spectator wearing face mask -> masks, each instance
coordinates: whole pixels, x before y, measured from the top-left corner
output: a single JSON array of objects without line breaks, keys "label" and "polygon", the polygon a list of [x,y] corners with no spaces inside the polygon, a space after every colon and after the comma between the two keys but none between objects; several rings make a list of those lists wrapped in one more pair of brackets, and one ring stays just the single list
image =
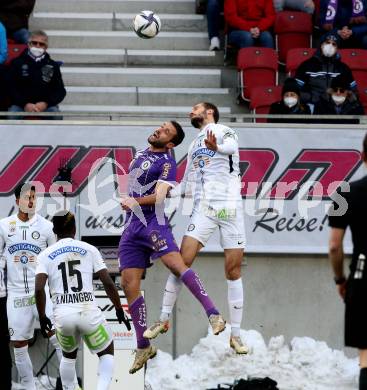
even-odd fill
[{"label": "spectator wearing face mask", "polygon": [[340,39],[340,43],[341,47],[362,48],[367,49],[367,20],[366,16],[367,10],[367,0],[321,0],[320,5],[320,26],[323,33],[330,33],[337,34]]},{"label": "spectator wearing face mask", "polygon": [[[11,62],[9,74],[10,83],[10,95],[12,104],[8,111],[13,112],[25,112],[29,113],[50,112],[59,112],[58,104],[64,99],[66,92],[60,70],[59,64],[52,60],[47,52],[48,44],[48,37],[46,33],[42,31],[36,31],[31,34],[27,49],[17,58]],[[56,117],[51,119],[58,119]],[[19,119],[20,117],[14,117]],[[50,117],[45,118],[50,119]]]},{"label": "spectator wearing face mask", "polygon": [[[285,80],[282,91],[282,100],[278,102],[273,103],[270,108],[269,114],[282,115],[311,115],[310,109],[307,105],[303,104],[300,99],[300,89],[297,82],[294,78],[289,78]],[[307,122],[307,119],[295,118],[290,118],[286,119],[278,118],[269,118],[267,122],[278,123],[298,123]]]},{"label": "spectator wearing face mask", "polygon": [[333,34],[328,34],[322,38],[320,47],[316,52],[314,56],[301,63],[296,72],[295,77],[301,89],[301,98],[304,103],[315,105],[319,101],[322,96],[326,97],[326,91],[331,85],[331,81],[337,76],[341,75],[348,84],[350,90],[355,90],[357,85],[350,69],[346,64],[341,61],[338,51],[338,37]]},{"label": "spectator wearing face mask", "polygon": [[[314,112],[315,115],[364,115],[364,110],[355,93],[350,90],[349,83],[341,76],[332,79],[331,86],[327,91],[327,96],[323,98],[316,104]],[[341,118],[339,119],[329,119],[317,121],[319,123],[323,123],[356,124],[360,123],[358,119],[345,119]]]}]

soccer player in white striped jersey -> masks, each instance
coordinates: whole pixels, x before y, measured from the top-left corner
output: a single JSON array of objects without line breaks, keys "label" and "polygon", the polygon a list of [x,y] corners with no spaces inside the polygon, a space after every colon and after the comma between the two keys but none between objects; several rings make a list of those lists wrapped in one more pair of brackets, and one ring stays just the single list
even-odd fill
[{"label": "soccer player in white striped jersey", "polygon": [[[23,386],[28,390],[36,390],[33,374],[33,369],[28,350],[28,343],[33,336],[37,314],[34,296],[36,263],[38,255],[48,246],[57,241],[52,229],[52,224],[41,216],[35,213],[36,203],[36,193],[34,185],[27,183],[22,183],[15,190],[15,195],[18,212],[6,218],[0,219],[0,254],[6,262],[8,296],[7,301],[7,310],[10,339],[14,348],[15,363]],[[54,333],[50,331],[49,338],[58,353],[58,357],[61,358],[61,351]],[[51,302],[48,298],[47,310],[51,314]]]},{"label": "soccer player in white striped jersey", "polygon": [[90,351],[98,355],[99,359],[98,379],[97,390],[108,390],[113,374],[114,350],[112,333],[100,309],[97,305],[93,291],[93,273],[99,277],[103,284],[107,294],[115,307],[117,320],[124,323],[128,330],[131,330],[130,324],[124,313],[116,286],[109,275],[105,264],[99,251],[93,245],[74,239],[76,231],[75,217],[72,213],[66,211],[56,214],[53,218],[53,229],[59,241],[48,248],[39,256],[36,277],[35,298],[41,326],[41,331],[44,335],[52,328],[52,324],[45,311],[46,301],[45,286],[48,280],[53,304],[53,310],[57,337],[62,348],[63,354],[60,366],[60,374],[64,390],[74,390],[75,368],[78,348],[82,337]]},{"label": "soccer player in white striped jersey", "polygon": [[[231,325],[230,346],[239,354],[248,353],[248,348],[240,337],[240,327],[242,319],[244,298],[243,293],[243,284],[241,276],[241,265],[244,253],[245,239],[244,216],[241,194],[241,184],[239,166],[239,151],[237,134],[231,128],[217,123],[219,119],[219,111],[214,104],[203,102],[193,106],[190,114],[191,124],[200,131],[190,146],[188,153],[185,174],[178,191],[171,191],[171,196],[184,195],[189,187],[193,187],[193,209],[189,224],[183,238],[180,251],[186,265],[190,268],[198,253],[205,245],[218,226],[221,246],[224,250],[225,262],[225,272],[228,288],[228,301]],[[167,332],[169,325],[169,318],[183,282],[171,274],[167,281],[163,298],[162,311],[159,321],[152,325],[143,335],[147,338],[154,338],[160,333]]]}]

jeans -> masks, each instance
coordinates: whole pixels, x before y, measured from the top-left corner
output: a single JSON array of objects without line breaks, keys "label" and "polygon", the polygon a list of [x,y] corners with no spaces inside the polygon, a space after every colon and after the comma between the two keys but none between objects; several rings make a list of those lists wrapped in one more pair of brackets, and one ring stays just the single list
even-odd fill
[{"label": "jeans", "polygon": [[18,30],[13,33],[11,38],[13,38],[14,39],[16,43],[23,44],[21,43],[27,44],[30,36],[29,30],[25,29],[27,28],[23,28]]},{"label": "jeans", "polygon": [[[48,120],[63,120],[62,116],[54,116],[56,117],[50,116],[43,116],[45,117],[38,116],[40,117],[33,116],[33,118],[43,120],[41,119]],[[8,110],[8,112],[24,112],[24,108],[16,105],[12,105]],[[8,116],[8,119],[16,120],[17,119],[24,119],[27,117],[32,117],[32,113],[27,113],[27,115],[23,116]],[[56,104],[56,106],[51,106],[47,108],[44,112],[60,112],[59,108]]]},{"label": "jeans", "polygon": [[206,14],[207,16],[208,32],[209,40],[214,37],[219,37],[219,32],[221,19],[221,12],[223,9],[223,0],[208,0],[207,3],[207,10]]},{"label": "jeans", "polygon": [[259,37],[255,39],[252,37],[250,31],[236,30],[229,33],[229,43],[234,44],[237,48],[242,48],[254,46],[258,46],[270,48],[274,48],[274,41],[272,36],[269,31],[265,31],[261,32]]}]

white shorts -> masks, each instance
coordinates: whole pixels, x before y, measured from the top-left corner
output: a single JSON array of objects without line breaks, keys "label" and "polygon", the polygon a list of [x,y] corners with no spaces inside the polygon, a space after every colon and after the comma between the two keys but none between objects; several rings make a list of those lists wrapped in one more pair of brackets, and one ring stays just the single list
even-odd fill
[{"label": "white shorts", "polygon": [[[35,301],[34,295],[18,296],[20,295],[13,295],[8,291],[7,304],[7,311],[9,331],[10,339],[13,341],[17,341],[30,340],[33,336],[36,323],[39,319]],[[47,290],[46,295],[46,307],[45,311],[47,316],[53,323],[52,307],[52,303]]]},{"label": "white shorts", "polygon": [[198,241],[204,246],[217,227],[219,228],[220,240],[220,244],[223,249],[230,249],[245,248],[245,230],[242,204],[234,209],[228,210],[226,209],[194,210],[191,216],[189,224],[184,235],[195,238]]},{"label": "white shorts", "polygon": [[68,352],[74,352],[79,346],[82,337],[92,354],[101,352],[108,347],[113,340],[111,331],[104,316],[99,308],[78,312],[72,311],[66,316],[65,306],[61,316],[56,311],[54,316],[55,318],[56,336],[63,351]]}]

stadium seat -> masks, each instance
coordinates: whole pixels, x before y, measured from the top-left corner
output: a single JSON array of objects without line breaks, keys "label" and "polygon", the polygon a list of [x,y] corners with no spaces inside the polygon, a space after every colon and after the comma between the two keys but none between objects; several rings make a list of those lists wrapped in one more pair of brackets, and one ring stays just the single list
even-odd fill
[{"label": "stadium seat", "polygon": [[360,101],[363,106],[366,114],[367,112],[367,86],[363,87],[360,87],[358,88],[359,96]]},{"label": "stadium seat", "polygon": [[313,56],[316,50],[317,49],[309,48],[293,48],[295,49],[290,49],[287,54],[286,61],[286,73],[287,73],[289,77],[294,77],[296,71],[300,64],[309,58]]},{"label": "stadium seat", "polygon": [[20,56],[22,53],[27,47],[27,45],[25,44],[8,43],[8,55],[5,65],[9,65],[12,60]]},{"label": "stadium seat", "polygon": [[340,49],[339,52],[340,52],[342,61],[348,65],[351,69],[355,80],[356,80],[357,84],[360,88],[367,88],[367,50],[361,49]]},{"label": "stadium seat", "polygon": [[[260,86],[252,88],[251,92],[251,96],[250,109],[253,114],[268,114],[271,104],[280,100],[281,100],[281,96],[282,86]],[[260,123],[266,122],[265,117],[260,119],[256,119],[255,122]]]},{"label": "stadium seat", "polygon": [[237,59],[237,66],[238,72],[240,97],[246,101],[250,101],[251,91],[255,86],[270,86],[278,84],[278,59],[276,51],[270,48],[254,47],[240,48]]},{"label": "stadium seat", "polygon": [[282,11],[277,13],[274,29],[275,33],[276,50],[278,51],[279,61],[280,63],[284,64],[286,60],[288,51],[294,48],[312,47],[312,33],[313,29],[312,16],[304,12],[290,11]]}]

